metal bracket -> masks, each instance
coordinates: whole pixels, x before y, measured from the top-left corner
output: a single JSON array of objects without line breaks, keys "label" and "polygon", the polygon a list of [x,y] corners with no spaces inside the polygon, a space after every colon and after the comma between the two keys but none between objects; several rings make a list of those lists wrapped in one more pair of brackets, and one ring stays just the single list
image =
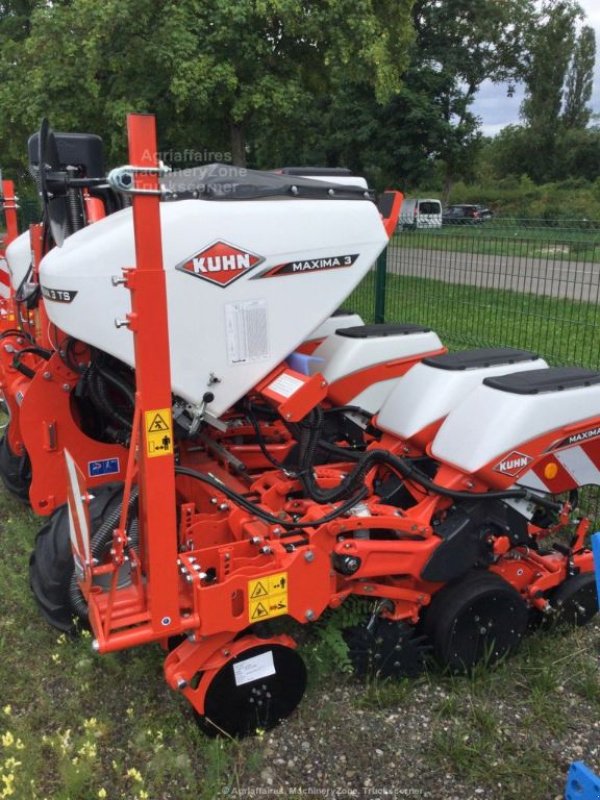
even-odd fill
[{"label": "metal bracket", "polygon": [[171,169],[162,164],[158,167],[137,167],[130,165],[126,165],[112,169],[107,176],[107,180],[110,186],[116,191],[130,195],[146,195],[161,196],[164,192],[160,189],[146,189],[136,188],[134,177],[137,174],[154,174],[160,177],[172,171]]}]

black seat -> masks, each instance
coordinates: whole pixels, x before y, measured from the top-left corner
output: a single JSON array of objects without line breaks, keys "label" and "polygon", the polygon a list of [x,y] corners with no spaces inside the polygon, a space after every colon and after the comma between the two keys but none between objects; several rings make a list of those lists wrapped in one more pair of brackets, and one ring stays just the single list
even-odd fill
[{"label": "black seat", "polygon": [[539,359],[538,355],[528,351],[511,348],[480,348],[476,349],[444,354],[424,359],[422,363],[435,368],[454,371],[514,364]]},{"label": "black seat", "polygon": [[413,334],[418,333],[426,333],[431,331],[430,327],[409,323],[384,323],[349,327],[336,330],[337,335],[355,339],[359,339]]},{"label": "black seat", "polygon": [[600,373],[588,369],[577,367],[564,367],[529,371],[494,377],[487,378],[482,382],[487,386],[501,391],[523,395],[532,395],[586,387],[600,384]]}]

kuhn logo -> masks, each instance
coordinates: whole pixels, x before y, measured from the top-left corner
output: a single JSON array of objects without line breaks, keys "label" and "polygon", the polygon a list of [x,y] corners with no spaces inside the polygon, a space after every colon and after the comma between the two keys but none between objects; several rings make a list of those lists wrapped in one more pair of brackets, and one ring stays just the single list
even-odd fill
[{"label": "kuhn logo", "polygon": [[222,287],[226,287],[253,268],[264,261],[263,257],[221,241],[217,241],[205,249],[192,256],[176,266],[177,270],[188,273]]},{"label": "kuhn logo", "polygon": [[521,471],[531,463],[533,459],[531,457],[517,451],[512,451],[508,456],[497,464],[493,469],[497,472],[513,477],[517,476]]}]

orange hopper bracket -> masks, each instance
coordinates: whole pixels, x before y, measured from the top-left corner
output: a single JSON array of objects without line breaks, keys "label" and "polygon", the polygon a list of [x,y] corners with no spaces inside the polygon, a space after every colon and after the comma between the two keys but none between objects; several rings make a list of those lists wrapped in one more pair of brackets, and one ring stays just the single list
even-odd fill
[{"label": "orange hopper bracket", "polygon": [[[111,631],[112,596],[104,608],[96,607],[94,593],[90,595],[90,617],[96,638],[96,650],[103,652],[168,637],[181,630],[178,586],[176,502],[167,298],[165,273],[162,258],[159,175],[162,171],[158,164],[155,120],[154,116],[133,114],[127,117],[130,165],[113,170],[108,182],[117,190],[127,192],[132,197],[136,266],[123,269],[124,278],[113,280],[114,285],[123,284],[131,291],[131,311],[124,320],[114,320],[117,327],[124,328],[123,336],[133,335],[136,388],[136,402],[129,461],[125,481],[123,506],[125,507],[135,481],[139,490],[140,553],[145,577],[143,625]],[[125,511],[120,524],[124,526]]]},{"label": "orange hopper bracket", "polygon": [[317,373],[309,377],[290,369],[284,365],[280,365],[256,386],[256,391],[269,401],[274,404],[282,418],[290,422],[298,422],[326,397],[328,384],[322,375]]},{"label": "orange hopper bracket", "polygon": [[171,413],[171,381],[166,283],[162,255],[158,151],[154,116],[131,114],[127,119],[130,164],[134,183],[132,195],[135,239],[136,267],[125,271],[126,285],[130,289],[132,310],[126,321],[134,337],[137,418],[141,426],[139,462],[140,524],[143,537],[148,604],[152,629],[167,636],[179,626],[176,505],[173,436]]}]

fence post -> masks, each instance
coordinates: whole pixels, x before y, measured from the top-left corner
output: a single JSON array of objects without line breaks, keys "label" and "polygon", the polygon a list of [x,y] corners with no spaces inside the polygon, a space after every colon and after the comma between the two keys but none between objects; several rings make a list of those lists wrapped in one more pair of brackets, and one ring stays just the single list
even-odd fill
[{"label": "fence post", "polygon": [[375,323],[381,323],[385,322],[386,278],[387,280],[387,246],[380,255],[376,263],[376,279],[375,290],[374,319]]}]

